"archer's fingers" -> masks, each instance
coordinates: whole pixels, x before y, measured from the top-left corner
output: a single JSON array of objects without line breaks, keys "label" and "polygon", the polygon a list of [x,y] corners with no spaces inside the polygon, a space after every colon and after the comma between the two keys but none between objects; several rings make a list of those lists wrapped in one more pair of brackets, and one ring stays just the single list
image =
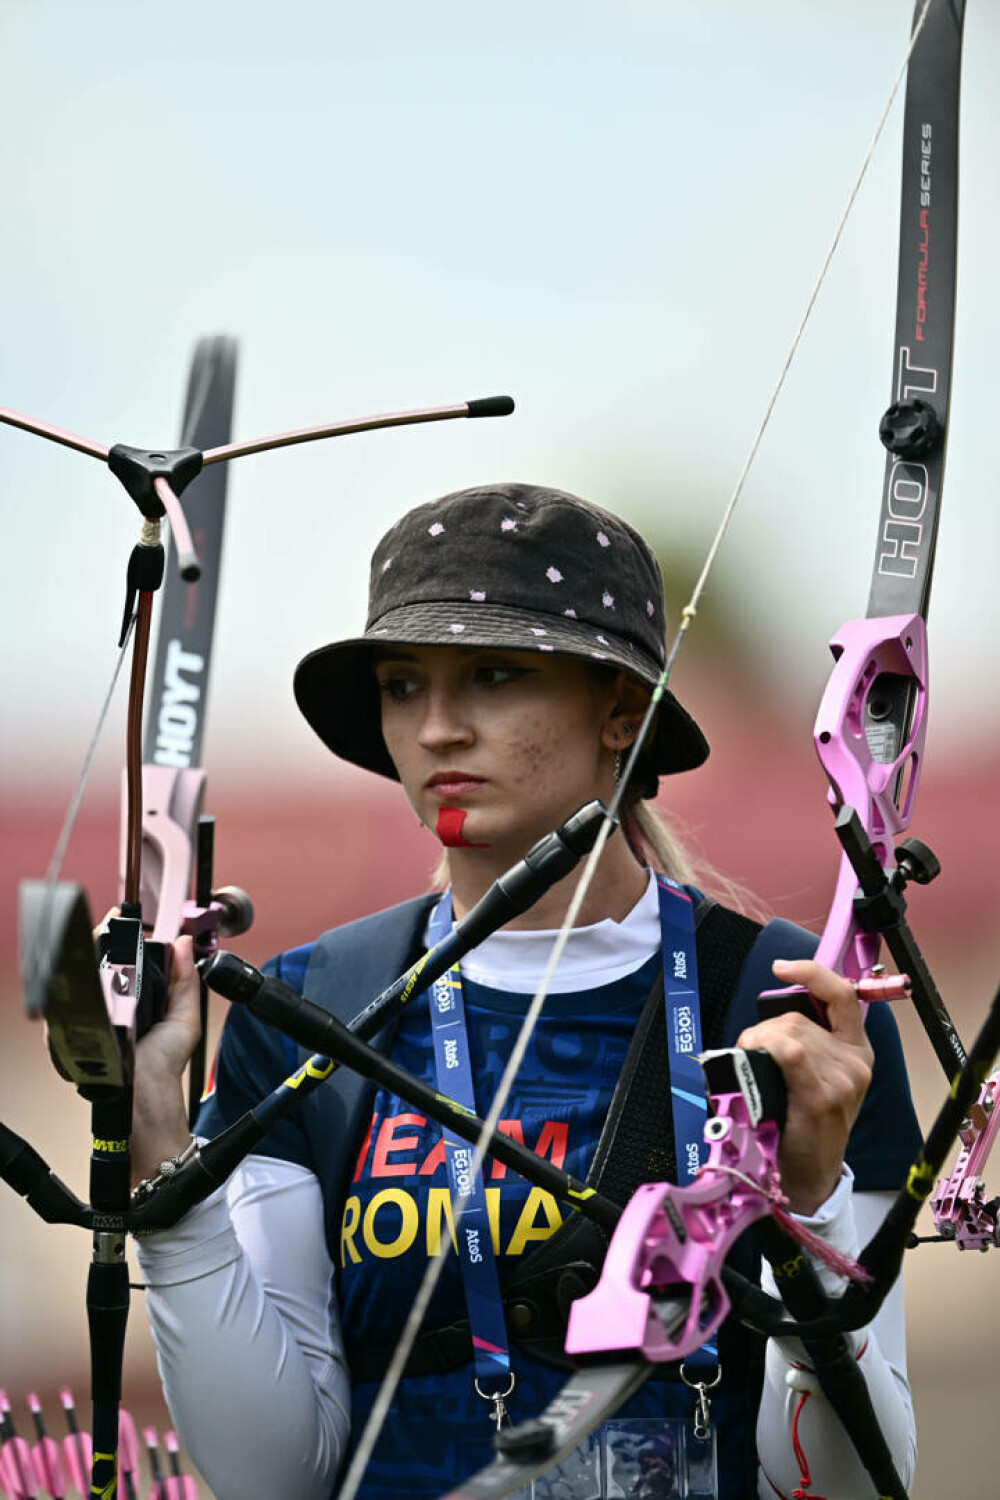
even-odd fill
[{"label": "archer's fingers", "polygon": [[829,1027],[832,1034],[847,1042],[862,1046],[867,1043],[863,1017],[856,993],[851,983],[828,968],[811,960],[775,960],[772,966],[775,975],[784,985],[800,985],[809,991],[810,995],[824,1006]]},{"label": "archer's fingers", "polygon": [[199,977],[195,964],[192,937],[183,935],[174,944],[170,980],[170,988],[167,1018],[192,1023],[200,1032],[200,994]]}]

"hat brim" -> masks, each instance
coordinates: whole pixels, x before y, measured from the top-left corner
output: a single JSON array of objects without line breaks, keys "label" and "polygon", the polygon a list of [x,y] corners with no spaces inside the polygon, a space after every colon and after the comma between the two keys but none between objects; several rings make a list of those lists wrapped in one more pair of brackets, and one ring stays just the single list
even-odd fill
[{"label": "hat brim", "polygon": [[[380,696],[373,669],[373,653],[381,647],[399,645],[489,647],[563,655],[619,667],[652,689],[660,678],[659,664],[628,642],[595,631],[591,625],[571,619],[486,604],[420,603],[401,607],[380,618],[363,636],[328,645],[307,655],[296,667],[293,690],[300,710],[318,736],[338,757],[393,780],[399,779],[382,737]],[[709,746],[699,726],[668,689],[662,695],[654,731],[642,757],[657,776],[696,769],[708,758]]]}]

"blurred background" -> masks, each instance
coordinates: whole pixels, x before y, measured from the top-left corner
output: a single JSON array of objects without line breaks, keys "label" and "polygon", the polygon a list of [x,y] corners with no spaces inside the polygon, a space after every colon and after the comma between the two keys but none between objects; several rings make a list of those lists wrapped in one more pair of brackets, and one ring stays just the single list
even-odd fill
[{"label": "blurred background", "polygon": [[[188,359],[197,336],[226,331],[241,340],[235,433],[243,437],[330,419],[511,392],[514,417],[361,436],[239,461],[233,466],[208,726],[209,809],[218,815],[218,878],[250,889],[260,915],[240,948],[252,960],[423,888],[436,851],[393,787],[334,763],[295,711],[290,676],[301,654],[362,625],[371,547],[407,506],[482,479],[529,479],[573,490],[628,517],[658,546],[675,624],[745,455],[908,39],[910,0],[617,0],[511,0],[500,10],[441,1],[218,6],[9,0],[0,9],[0,117],[5,212],[0,402],[104,443],[175,443]],[[883,465],[876,425],[889,396],[897,248],[900,94],[677,670],[674,688],[704,724],[714,751],[705,770],[664,787],[662,798],[695,852],[794,921],[822,923],[838,856],[809,735],[837,626],[865,610]],[[1000,546],[989,433],[995,421],[989,364],[1000,330],[992,264],[1000,227],[996,161],[1000,11],[979,1],[969,5],[965,43],[959,298],[949,463],[931,618],[932,716],[915,832],[939,853],[945,873],[911,900],[911,917],[963,1036],[970,1036],[1000,977],[995,835],[1000,823],[1000,592],[989,580]],[[4,539],[0,1060],[0,1113],[85,1194],[88,1110],[47,1066],[39,1033],[24,1020],[16,970],[16,880],[45,871],[113,665],[136,511],[100,464],[6,427],[0,431]],[[960,1444],[966,1488],[992,1493],[988,1415],[999,1396],[990,1319],[1000,1261],[924,1246],[908,1262],[911,1366],[921,1441],[918,1500],[941,1494]],[[18,1404],[36,1387],[51,1407],[64,1380],[86,1404],[85,1235],[44,1226],[7,1191],[0,1199],[0,1383]],[[124,695],[117,696],[63,874],[86,883],[96,913],[114,899]],[[133,1317],[125,1391],[135,1414],[165,1424],[140,1306]],[[900,1016],[922,1124],[928,1125],[943,1091],[936,1064],[911,1017]]]}]

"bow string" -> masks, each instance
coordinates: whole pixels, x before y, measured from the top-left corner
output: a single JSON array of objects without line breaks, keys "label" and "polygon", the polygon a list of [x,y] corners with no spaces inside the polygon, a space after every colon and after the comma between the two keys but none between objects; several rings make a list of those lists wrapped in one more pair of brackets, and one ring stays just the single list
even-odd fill
[{"label": "bow string", "polygon": [[[798,327],[700,573],[602,826],[574,891],[538,992],[533,998],[476,1146],[474,1170],[480,1167],[568,940],[609,837],[689,628],[902,79],[907,76],[898,298],[892,403],[879,430],[888,452],[867,628],[846,629],[832,644],[836,666],[817,721],[816,745],[830,781],[830,802],[844,823],[859,828],[883,875],[892,858],[891,840],[909,825],[922,756],[926,701],[925,621],[943,479],[954,315],[959,77],[964,0],[917,0],[910,41]],[[846,847],[817,958],[853,980],[865,980],[878,961],[879,936],[862,922],[855,904],[858,876]],[[446,1238],[432,1258],[340,1492],[342,1500],[353,1500],[450,1248]],[[966,1056],[939,996],[923,987],[920,1012],[951,1079]],[[603,1394],[589,1403],[589,1420],[569,1423],[578,1443],[634,1390],[631,1365],[602,1371]],[[493,1464],[452,1493],[457,1496],[514,1494],[529,1472],[513,1464],[504,1478]],[[884,1446],[870,1419],[867,1462],[878,1467],[881,1493],[905,1494]],[[570,1408],[558,1396],[546,1415],[565,1437]],[[856,768],[851,780],[833,762],[832,745]],[[851,1429],[850,1390],[836,1405]],[[531,1472],[543,1472],[567,1448],[562,1440],[549,1462]],[[503,1444],[508,1459],[516,1457],[516,1441]],[[814,1301],[799,1308],[803,1316],[818,1309]],[[458,1230],[463,1203],[453,1208]]]}]

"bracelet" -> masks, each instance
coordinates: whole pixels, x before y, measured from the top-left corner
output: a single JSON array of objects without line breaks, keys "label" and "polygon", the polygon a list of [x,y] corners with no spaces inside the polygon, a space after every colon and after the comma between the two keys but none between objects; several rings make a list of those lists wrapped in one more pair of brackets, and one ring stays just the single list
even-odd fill
[{"label": "bracelet", "polygon": [[157,1175],[151,1178],[142,1180],[131,1192],[131,1202],[133,1206],[139,1206],[150,1198],[162,1185],[173,1177],[197,1154],[199,1147],[197,1140],[193,1138],[183,1152],[160,1162]]}]

